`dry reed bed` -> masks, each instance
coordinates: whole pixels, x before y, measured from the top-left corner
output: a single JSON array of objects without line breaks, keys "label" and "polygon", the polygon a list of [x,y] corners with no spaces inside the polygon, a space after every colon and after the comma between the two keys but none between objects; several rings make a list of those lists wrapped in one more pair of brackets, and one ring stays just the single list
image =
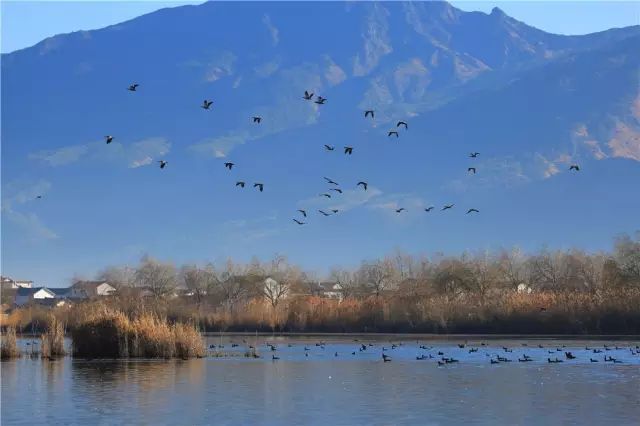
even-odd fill
[{"label": "dry reed bed", "polygon": [[14,327],[8,327],[5,333],[1,336],[0,351],[0,358],[3,360],[21,357],[21,355],[17,345],[16,331]]}]

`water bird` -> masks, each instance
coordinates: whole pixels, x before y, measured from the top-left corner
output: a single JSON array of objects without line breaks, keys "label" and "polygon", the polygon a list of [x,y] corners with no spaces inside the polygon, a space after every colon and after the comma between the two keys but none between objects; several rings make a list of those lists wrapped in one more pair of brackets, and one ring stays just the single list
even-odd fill
[{"label": "water bird", "polygon": [[445,354],[441,351],[440,350],[437,354],[437,355],[442,356]]},{"label": "water bird", "polygon": [[390,136],[395,135],[397,139],[399,137],[399,133],[397,131],[393,130],[392,130],[388,132],[388,137],[392,137]]},{"label": "water bird", "polygon": [[335,352],[334,357],[338,357],[338,352]]},{"label": "water bird", "polygon": [[322,214],[322,215],[326,217],[330,215],[330,213],[327,213],[322,210],[318,210],[318,212]]},{"label": "water bird", "polygon": [[368,183],[363,181],[361,181],[357,183],[357,186],[362,186],[365,191],[366,191],[368,187]]},{"label": "water bird", "polygon": [[133,92],[137,91],[137,89],[139,86],[139,84],[137,83],[133,83],[135,84],[131,84],[128,88],[128,90]]},{"label": "water bird", "polygon": [[406,131],[408,128],[408,126],[406,122],[404,121],[398,121],[396,127],[402,127],[402,125],[405,129]]},{"label": "water bird", "polygon": [[333,191],[340,193],[341,194],[344,192],[341,189],[337,188],[332,188],[328,190]]},{"label": "water bird", "polygon": [[316,99],[315,103],[320,105],[324,105],[327,100],[328,99],[321,97],[323,96],[317,96],[317,101]]},{"label": "water bird", "polygon": [[370,114],[371,118],[374,118],[374,110],[366,110],[364,114],[364,116],[365,118],[369,116]]},{"label": "water bird", "polygon": [[314,93],[313,92],[309,92],[305,90],[303,98],[306,100],[312,100],[314,95]]},{"label": "water bird", "polygon": [[442,366],[446,365],[446,363],[441,361],[437,361],[438,366]]},{"label": "water bird", "polygon": [[356,352],[354,351],[353,350],[352,355],[356,355]]},{"label": "water bird", "polygon": [[595,362],[600,362],[598,360],[591,358],[590,357],[590,362],[594,363]]},{"label": "water bird", "polygon": [[36,199],[42,199],[42,195],[38,195],[37,194]]},{"label": "water bird", "polygon": [[450,204],[452,205],[446,205],[440,210],[442,211],[450,209],[454,207],[454,204]]},{"label": "water bird", "polygon": [[257,124],[261,123],[262,117],[258,116],[254,116],[252,117],[253,123],[257,123]]},{"label": "water bird", "polygon": [[224,165],[224,167],[230,169],[228,170],[232,170],[232,169],[235,164],[236,163],[229,162],[225,162]]},{"label": "water bird", "polygon": [[565,352],[565,355],[567,359],[575,359],[576,357],[570,352]]},{"label": "water bird", "polygon": [[468,352],[471,353],[478,352],[478,349],[476,348],[470,348]]},{"label": "water bird", "polygon": [[459,349],[460,348],[464,348],[465,346],[465,344],[458,344]]},{"label": "water bird", "polygon": [[307,216],[306,210],[300,209],[296,210],[301,213],[304,217],[308,217]]},{"label": "water bird", "polygon": [[471,153],[470,153],[469,157],[472,158],[477,158],[478,154],[479,155],[481,154],[478,152],[473,152]]},{"label": "water bird", "polygon": [[213,104],[213,101],[207,100],[205,99],[200,107],[206,110],[209,110],[211,105]]},{"label": "water bird", "polygon": [[327,177],[323,177],[327,182],[327,183],[338,186],[339,184],[331,179]]},{"label": "water bird", "polygon": [[490,359],[490,363],[493,364],[499,364],[499,361],[498,360]]},{"label": "water bird", "polygon": [[344,154],[346,154],[351,155],[353,151],[353,147],[345,146],[344,149]]},{"label": "water bird", "polygon": [[324,146],[327,151],[332,151],[336,148],[333,146],[332,146],[325,144]]},{"label": "water bird", "polygon": [[246,187],[245,186],[245,182],[243,181],[239,181],[234,185],[239,186],[242,188]]},{"label": "water bird", "polygon": [[534,361],[530,358],[518,358],[518,361],[521,362],[529,362]]},{"label": "water bird", "polygon": [[416,360],[424,360],[429,359],[427,355],[423,354],[419,356],[416,356]]},{"label": "water bird", "polygon": [[295,219],[291,219],[297,224],[299,225],[303,225],[306,223],[301,221],[300,221],[294,218]]},{"label": "water bird", "polygon": [[553,361],[551,358],[548,358],[548,363],[562,363],[563,361],[557,358],[556,357]]},{"label": "water bird", "polygon": [[113,141],[114,137],[110,135],[105,135],[107,136],[104,136],[106,143],[106,144],[110,144]]},{"label": "water bird", "polygon": [[335,214],[336,214],[340,211],[337,209],[332,209],[331,211]]},{"label": "water bird", "polygon": [[391,360],[391,358],[387,355],[383,353],[382,356],[383,362],[390,362]]},{"label": "water bird", "polygon": [[468,210],[466,214],[469,214],[475,212],[475,213],[479,213],[479,210],[475,209],[476,208],[472,208]]},{"label": "water bird", "polygon": [[158,162],[160,163],[160,168],[163,169],[167,166],[168,162],[163,160],[159,160]]},{"label": "water bird", "polygon": [[468,167],[468,172],[475,174],[476,174],[476,168],[474,167]]},{"label": "water bird", "polygon": [[397,214],[398,213],[402,213],[400,212],[405,211],[407,210],[404,208],[399,208],[395,210]]},{"label": "water bird", "polygon": [[433,210],[434,208],[434,206],[430,206],[430,207],[423,209],[426,211],[424,212],[429,212]]},{"label": "water bird", "polygon": [[280,358],[274,355],[272,355],[272,360],[276,361],[274,360],[279,360]]},{"label": "water bird", "polygon": [[320,196],[325,196],[323,197],[331,198],[331,195],[327,193],[324,193],[320,194]]},{"label": "water bird", "polygon": [[572,171],[570,170],[580,171],[580,167],[576,164],[574,164],[570,166],[569,170]]},{"label": "water bird", "polygon": [[260,192],[263,192],[264,184],[262,183],[254,183],[253,187],[255,188],[256,187],[258,188]]}]

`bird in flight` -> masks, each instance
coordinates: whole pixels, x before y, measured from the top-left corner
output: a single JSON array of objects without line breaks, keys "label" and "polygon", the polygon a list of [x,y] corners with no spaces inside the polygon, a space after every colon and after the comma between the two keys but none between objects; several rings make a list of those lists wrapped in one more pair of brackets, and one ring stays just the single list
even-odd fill
[{"label": "bird in flight", "polygon": [[106,144],[109,144],[113,141],[114,137],[110,135],[108,135],[104,137],[106,142]]},{"label": "bird in flight", "polygon": [[331,179],[326,177],[322,177],[330,184],[332,184],[338,186],[339,184]]},{"label": "bird in flight", "polygon": [[570,166],[569,170],[572,171],[570,170],[580,171],[580,167],[576,164],[574,164]]},{"label": "bird in flight", "polygon": [[346,154],[351,155],[353,151],[353,147],[345,146],[344,149],[344,154]]},{"label": "bird in flight", "polygon": [[479,213],[479,210],[475,209],[476,208],[472,208],[468,210],[466,214],[473,213],[471,212]]},{"label": "bird in flight", "polygon": [[157,161],[160,163],[160,168],[162,169],[166,167],[168,163],[169,162],[162,160]]},{"label": "bird in flight", "polygon": [[477,156],[481,153],[477,152],[474,152],[470,153],[469,157],[472,158],[477,158]]},{"label": "bird in flight", "polygon": [[300,221],[296,219],[292,219],[293,221],[299,225],[303,225],[306,223],[301,221]]},{"label": "bird in flight", "polygon": [[325,216],[329,216],[330,214],[325,212],[322,210],[318,210],[318,212]]},{"label": "bird in flight", "polygon": [[330,188],[329,190],[338,192],[338,193],[342,194],[344,192],[341,189],[337,188]]},{"label": "bird in flight", "polygon": [[331,211],[335,214],[336,214],[340,211],[337,209],[332,209]]},{"label": "bird in flight", "polygon": [[320,194],[320,196],[325,196],[323,197],[331,198],[331,195],[327,193],[324,193]]},{"label": "bird in flight", "polygon": [[307,216],[306,210],[300,209],[296,211],[300,212],[304,217],[308,217]]},{"label": "bird in flight", "polygon": [[306,100],[312,100],[314,94],[312,91],[311,93],[305,90],[303,98]]},{"label": "bird in flight", "polygon": [[361,181],[357,183],[357,186],[363,186],[364,190],[366,191],[368,187],[368,183],[363,181]]},{"label": "bird in flight", "polygon": [[402,213],[400,212],[405,211],[407,210],[404,208],[399,208],[395,210],[397,214],[398,213]]},{"label": "bird in flight", "polygon": [[131,84],[128,88],[128,90],[133,92],[137,91],[137,89],[139,86],[139,84],[137,83],[133,83],[135,84]]},{"label": "bird in flight", "polygon": [[207,100],[206,99],[203,101],[203,105],[202,103],[201,108],[208,110],[213,103],[213,101]]},{"label": "bird in flight", "polygon": [[468,172],[470,172],[474,174],[476,173],[476,168],[474,167],[469,167],[468,170]]},{"label": "bird in flight", "polygon": [[261,123],[262,118],[259,116],[256,116],[252,117],[254,123],[259,123],[257,124]]},{"label": "bird in flight", "polygon": [[258,187],[259,191],[262,192],[263,192],[264,184],[260,183],[254,183],[253,188]]},{"label": "bird in flight", "polygon": [[246,187],[245,186],[245,182],[243,181],[239,181],[234,185],[239,186],[242,188]]},{"label": "bird in flight", "polygon": [[433,210],[434,206],[430,206],[430,207],[423,209],[427,212],[431,212],[429,211]]},{"label": "bird in flight", "polygon": [[42,195],[38,195],[37,194],[36,199],[42,199]]},{"label": "bird in flight", "polygon": [[441,209],[442,211],[453,208],[454,204],[450,204],[452,205],[446,205]]},{"label": "bird in flight", "polygon": [[327,99],[322,97],[323,96],[317,96],[317,101],[316,99],[315,103],[321,105],[325,104],[325,103]]},{"label": "bird in flight", "polygon": [[224,166],[230,170],[232,169],[232,167],[236,164],[231,162],[230,162],[226,162],[225,161]]},{"label": "bird in flight", "polygon": [[405,130],[409,129],[408,128],[408,126],[406,122],[402,121],[398,121],[396,127],[399,127],[404,126]]},{"label": "bird in flight", "polygon": [[366,110],[364,115],[366,119],[370,114],[371,118],[374,118],[374,110]]},{"label": "bird in flight", "polygon": [[399,136],[398,132],[394,130],[392,130],[388,132],[388,137],[392,137],[390,136],[395,135],[397,139]]},{"label": "bird in flight", "polygon": [[327,151],[332,151],[336,148],[333,146],[332,146],[325,144],[324,146]]}]

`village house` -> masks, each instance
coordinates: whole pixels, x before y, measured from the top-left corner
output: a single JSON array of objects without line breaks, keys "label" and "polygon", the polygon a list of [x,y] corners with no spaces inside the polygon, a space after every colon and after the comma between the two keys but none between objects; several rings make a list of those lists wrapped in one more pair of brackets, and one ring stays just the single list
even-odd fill
[{"label": "village house", "polygon": [[23,306],[32,303],[37,303],[47,299],[51,299],[52,300],[56,298],[56,294],[52,291],[46,287],[42,287],[24,288],[22,287],[17,289],[14,302],[18,306]]},{"label": "village house", "polygon": [[23,280],[15,280],[9,277],[2,276],[0,279],[0,283],[2,291],[7,290],[22,288],[33,288],[33,281]]},{"label": "village house", "polygon": [[109,296],[115,293],[116,289],[105,281],[76,281],[70,288],[69,295],[68,297],[72,299],[88,299],[98,297]]}]

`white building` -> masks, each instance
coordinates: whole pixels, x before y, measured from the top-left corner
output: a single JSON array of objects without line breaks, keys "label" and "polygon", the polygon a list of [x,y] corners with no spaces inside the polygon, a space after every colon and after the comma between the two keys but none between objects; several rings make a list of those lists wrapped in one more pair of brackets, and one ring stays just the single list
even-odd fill
[{"label": "white building", "polygon": [[0,279],[2,290],[14,289],[23,288],[32,288],[34,282],[26,280],[15,280],[9,277],[2,276]]},{"label": "white building", "polygon": [[78,281],[71,286],[69,296],[72,299],[85,299],[103,296],[108,296],[115,293],[116,289],[105,281]]},{"label": "white building", "polygon": [[26,288],[21,288],[17,289],[14,303],[18,306],[23,306],[30,303],[42,301],[48,299],[56,299],[56,294],[52,291],[44,287]]}]

